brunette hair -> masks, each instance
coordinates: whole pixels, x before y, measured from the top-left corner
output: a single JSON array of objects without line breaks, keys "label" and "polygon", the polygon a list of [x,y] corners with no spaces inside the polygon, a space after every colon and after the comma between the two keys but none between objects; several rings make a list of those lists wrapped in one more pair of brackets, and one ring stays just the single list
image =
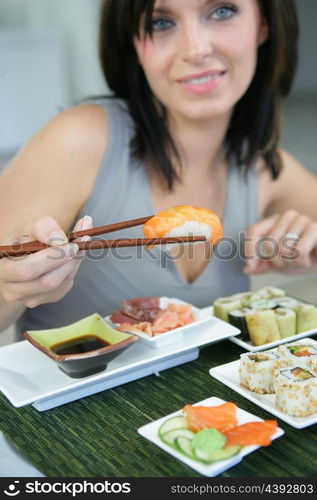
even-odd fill
[{"label": "brunette hair", "polygon": [[[283,99],[289,94],[296,71],[298,55],[298,20],[294,0],[257,0],[269,28],[268,39],[259,47],[257,66],[254,77],[247,91],[235,106],[226,137],[227,151],[228,157],[233,155],[240,167],[245,166],[247,170],[258,156],[262,157],[273,178],[277,178],[281,170],[281,162],[277,149],[280,138],[282,105]],[[138,61],[132,38],[139,35],[141,14],[145,14],[145,32],[152,37],[152,17],[155,0],[105,0],[102,6],[99,43],[100,60],[105,78],[114,96],[125,100],[136,127],[135,135],[131,143],[134,156],[154,166],[165,178],[170,190],[177,176],[170,159],[173,153],[179,161],[179,154],[166,125],[166,111],[163,105],[157,106],[141,66]]]}]

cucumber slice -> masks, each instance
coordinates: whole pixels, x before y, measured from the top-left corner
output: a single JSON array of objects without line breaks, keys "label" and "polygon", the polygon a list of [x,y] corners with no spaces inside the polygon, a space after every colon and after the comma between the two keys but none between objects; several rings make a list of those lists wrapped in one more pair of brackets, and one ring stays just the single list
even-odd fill
[{"label": "cucumber slice", "polygon": [[160,436],[166,433],[176,429],[185,428],[187,427],[186,418],[183,416],[175,416],[177,417],[172,417],[167,420],[160,425],[158,432]]},{"label": "cucumber slice", "polygon": [[183,436],[180,436],[175,439],[175,444],[179,451],[188,457],[195,460],[198,458],[195,456],[192,444],[192,440],[188,438]]},{"label": "cucumber slice", "polygon": [[162,440],[162,441],[171,446],[174,446],[176,438],[181,437],[186,437],[186,438],[191,440],[194,436],[195,434],[191,431],[187,429],[183,428],[179,428],[181,429],[175,429],[166,433],[165,433],[160,436]]},{"label": "cucumber slice", "polygon": [[219,461],[228,459],[236,455],[241,451],[242,447],[239,445],[233,445],[216,451],[212,453],[208,453],[200,449],[199,448],[195,449],[195,454],[198,459],[204,462],[209,463],[213,463]]}]

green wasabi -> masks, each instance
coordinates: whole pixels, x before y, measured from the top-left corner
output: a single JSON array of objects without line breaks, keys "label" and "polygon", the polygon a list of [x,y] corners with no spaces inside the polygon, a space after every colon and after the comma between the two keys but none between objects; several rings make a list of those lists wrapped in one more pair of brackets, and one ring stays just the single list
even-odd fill
[{"label": "green wasabi", "polygon": [[204,429],[196,433],[192,441],[192,445],[195,453],[199,450],[206,453],[210,454],[221,449],[225,446],[227,439],[224,435],[215,429],[211,428],[209,429]]}]

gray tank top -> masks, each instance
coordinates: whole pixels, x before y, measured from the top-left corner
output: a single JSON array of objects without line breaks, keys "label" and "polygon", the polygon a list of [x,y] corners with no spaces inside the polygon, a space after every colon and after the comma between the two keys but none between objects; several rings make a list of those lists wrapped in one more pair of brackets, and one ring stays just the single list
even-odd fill
[{"label": "gray tank top", "polygon": [[[249,279],[242,271],[245,263],[241,255],[242,240],[239,234],[245,232],[249,225],[258,221],[257,174],[254,167],[246,177],[231,160],[229,169],[227,197],[223,220],[225,240],[218,246],[212,259],[203,272],[194,282],[189,284],[180,276],[173,260],[167,251],[157,246],[151,250],[141,247],[95,251],[86,256],[75,279],[73,289],[58,303],[44,304],[34,309],[27,309],[18,321],[17,328],[18,335],[26,330],[53,328],[68,324],[95,312],[104,316],[119,308],[122,299],[151,296],[166,296],[179,298],[200,307],[208,306],[218,297],[249,289]],[[148,173],[145,167],[131,158],[130,141],[133,135],[133,123],[122,100],[104,99],[98,102],[107,112],[109,123],[109,138],[108,147],[90,197],[79,216],[91,215],[96,226],[147,216],[155,213],[152,201]],[[104,235],[105,240],[126,237],[142,237],[142,227],[138,227]]]}]

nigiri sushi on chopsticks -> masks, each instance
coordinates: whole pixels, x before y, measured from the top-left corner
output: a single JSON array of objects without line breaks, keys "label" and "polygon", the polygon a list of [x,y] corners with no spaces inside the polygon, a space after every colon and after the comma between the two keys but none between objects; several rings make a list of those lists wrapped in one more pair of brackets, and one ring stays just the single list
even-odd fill
[{"label": "nigiri sushi on chopsticks", "polygon": [[[92,250],[104,248],[147,246],[173,244],[181,244],[209,241],[214,245],[222,235],[222,226],[220,221],[216,214],[210,210],[185,205],[172,208],[164,211],[154,216],[150,216],[106,225],[75,232],[71,232],[67,235],[70,242],[75,239],[80,250]],[[37,252],[48,248],[48,245],[38,241],[34,241],[22,244],[16,244],[0,246],[0,258],[12,256],[20,256]],[[76,239],[86,236],[91,237],[137,226],[142,225],[145,238],[128,238],[109,240],[103,240],[81,241]]]},{"label": "nigiri sushi on chopsticks", "polygon": [[180,205],[160,212],[147,221],[143,226],[143,231],[145,238],[163,238],[172,237],[195,236],[205,236],[207,240],[213,245],[217,244],[221,238],[223,233],[222,225],[218,216],[212,211],[208,209],[200,208],[187,205]]}]

